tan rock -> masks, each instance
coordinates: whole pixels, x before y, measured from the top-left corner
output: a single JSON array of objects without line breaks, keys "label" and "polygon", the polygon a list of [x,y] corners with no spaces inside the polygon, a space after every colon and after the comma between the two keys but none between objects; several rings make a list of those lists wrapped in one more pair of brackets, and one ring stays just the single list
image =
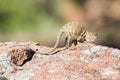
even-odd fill
[{"label": "tan rock", "polygon": [[[53,55],[40,55],[40,53],[35,53],[31,60],[24,64],[22,66],[23,69],[12,73],[11,72],[7,72],[1,75],[6,77],[10,80],[120,80],[120,50],[103,46],[87,43],[79,43],[74,50],[67,49],[60,51]],[[44,52],[48,47],[44,47],[36,45],[31,45],[30,43],[26,43],[28,48],[22,46],[17,47],[13,47],[13,53],[10,55],[16,55],[15,57],[20,59],[16,59],[19,64],[22,63],[17,60],[21,60],[22,58],[17,57],[16,53],[17,54],[20,55],[20,52],[22,52],[22,56],[26,56],[24,50],[29,50],[29,48],[35,48],[39,51],[43,50]]]}]

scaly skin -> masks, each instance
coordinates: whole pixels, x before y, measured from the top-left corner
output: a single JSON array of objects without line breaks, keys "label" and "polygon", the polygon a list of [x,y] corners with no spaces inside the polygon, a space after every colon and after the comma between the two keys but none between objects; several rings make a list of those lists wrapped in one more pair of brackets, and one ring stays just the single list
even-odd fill
[{"label": "scaly skin", "polygon": [[66,48],[70,47],[72,40],[71,42],[72,37],[75,37],[78,42],[92,42],[96,40],[97,38],[96,34],[94,33],[88,32],[83,25],[82,27],[79,22],[70,22],[66,24],[60,29],[60,31],[58,33],[56,42],[52,50],[45,53],[39,53],[41,54],[48,55],[52,53],[53,55],[53,53],[56,49],[58,45],[63,34],[67,34],[66,44]]}]

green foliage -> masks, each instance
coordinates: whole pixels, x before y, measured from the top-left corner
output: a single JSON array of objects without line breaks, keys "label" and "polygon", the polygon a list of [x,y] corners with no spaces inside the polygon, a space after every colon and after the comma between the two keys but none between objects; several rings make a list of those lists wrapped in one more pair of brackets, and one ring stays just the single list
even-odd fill
[{"label": "green foliage", "polygon": [[51,21],[50,19],[53,19],[51,20],[56,19],[51,15],[53,15],[52,6],[51,7],[52,3],[48,3],[51,1],[45,0],[39,0],[41,1],[37,0],[0,0],[0,32],[3,33],[9,34],[7,33],[12,32],[19,29],[31,29],[36,27],[41,25],[37,25],[39,24],[44,24],[43,22],[45,21],[46,22],[50,20]]},{"label": "green foliage", "polygon": [[0,30],[4,33],[8,33],[8,32],[16,29],[17,27],[22,26],[24,25],[21,25],[25,23],[23,22],[26,22],[29,17],[33,15],[32,13],[31,15],[32,11],[28,13],[29,9],[30,7],[31,9],[31,6],[27,4],[26,3],[25,5],[23,0],[10,0],[12,1],[6,0],[1,0],[0,3]]}]

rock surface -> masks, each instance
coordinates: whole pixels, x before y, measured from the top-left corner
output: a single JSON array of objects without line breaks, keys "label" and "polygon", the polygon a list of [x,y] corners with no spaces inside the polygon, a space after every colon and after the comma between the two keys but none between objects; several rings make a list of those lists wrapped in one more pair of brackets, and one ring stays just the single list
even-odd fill
[{"label": "rock surface", "polygon": [[[0,43],[0,80],[2,80],[2,78],[2,77],[6,77],[9,80],[120,80],[120,50],[103,46],[87,43],[80,43],[77,45],[75,49],[68,49],[62,50],[53,55],[42,55],[38,52],[45,52],[47,49],[47,52],[50,48],[42,46],[35,42],[26,42],[22,43],[16,42],[7,42],[5,43]],[[21,67],[19,66],[15,66],[18,64],[14,64],[13,66],[14,61],[12,56],[15,55],[14,50],[17,50],[15,53],[21,54],[23,58],[19,58],[19,56],[15,56],[16,62],[16,63],[21,64],[21,62],[19,63],[20,59],[22,61],[30,58],[31,56],[32,58],[30,60],[25,62]],[[11,48],[13,51],[11,55],[9,52],[11,51]],[[26,52],[29,55],[22,55]],[[17,47],[19,46],[17,45],[23,45],[21,46]],[[3,79],[3,80],[7,80],[5,79]],[[30,57],[25,57],[28,56]]]}]

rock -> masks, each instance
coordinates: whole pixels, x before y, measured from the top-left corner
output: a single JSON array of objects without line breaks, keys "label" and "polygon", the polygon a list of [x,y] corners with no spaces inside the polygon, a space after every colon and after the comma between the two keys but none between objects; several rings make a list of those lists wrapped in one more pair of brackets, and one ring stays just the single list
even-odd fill
[{"label": "rock", "polygon": [[[18,70],[15,72],[6,72],[2,74],[0,74],[1,76],[5,76],[8,80],[120,80],[120,50],[103,46],[87,43],[79,43],[74,50],[68,49],[62,50],[53,55],[40,55],[40,53],[35,53],[31,60],[27,62],[20,67],[24,68],[22,70]],[[24,54],[24,49],[27,50],[25,49],[29,50],[29,48],[34,51],[40,51],[42,52],[48,49],[50,47],[44,47],[39,45],[33,44],[30,43],[32,42],[27,42],[23,45],[26,45],[26,47],[21,46],[17,47],[12,47],[13,51],[13,53],[9,55],[11,56],[18,51],[17,55],[18,53],[19,55],[19,51],[23,53],[21,54]],[[22,58],[17,57],[15,58],[19,58],[19,59],[16,60],[19,60]],[[18,43],[16,44],[20,44],[22,43]],[[6,49],[2,49],[2,51],[4,50]],[[2,46],[0,47],[1,49],[2,47]],[[7,48],[6,50],[8,50]]]},{"label": "rock", "polygon": [[33,55],[35,52],[31,49],[30,48],[23,45],[19,45],[17,46],[11,47],[8,52],[8,53],[11,57],[11,62],[18,66],[20,66],[20,65],[24,64],[25,61],[31,59]]}]

